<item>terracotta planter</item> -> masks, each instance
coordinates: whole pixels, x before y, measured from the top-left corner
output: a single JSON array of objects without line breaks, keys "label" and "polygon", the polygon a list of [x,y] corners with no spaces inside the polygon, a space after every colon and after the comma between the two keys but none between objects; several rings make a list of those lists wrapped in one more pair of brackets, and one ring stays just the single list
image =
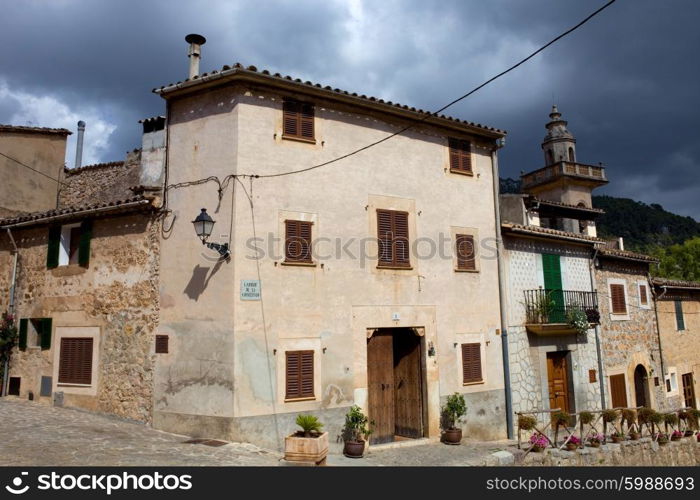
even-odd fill
[{"label": "terracotta planter", "polygon": [[694,431],[690,430],[686,430],[684,433],[684,437],[690,437],[694,435]]},{"label": "terracotta planter", "polygon": [[566,449],[569,451],[574,451],[578,449],[579,445],[574,443],[569,442],[569,443],[566,444]]},{"label": "terracotta planter", "polygon": [[602,443],[595,441],[597,442],[590,442],[589,441],[588,446],[594,448],[599,448],[601,444]]},{"label": "terracotta planter", "polygon": [[622,437],[613,435],[612,437],[611,435],[611,439],[613,443],[619,443],[621,442],[623,438]]},{"label": "terracotta planter", "polygon": [[671,436],[671,441],[680,441],[681,437],[682,436]]},{"label": "terracotta planter", "polygon": [[344,446],[343,452],[344,456],[351,458],[362,458],[364,453],[365,445],[365,441],[345,441]]},{"label": "terracotta planter", "polygon": [[457,445],[461,444],[462,435],[462,431],[461,427],[456,429],[448,429],[444,431],[442,435],[442,439],[443,443],[451,445]]},{"label": "terracotta planter", "polygon": [[328,451],[328,432],[326,432],[314,437],[306,437],[295,434],[285,437],[285,460],[292,462],[312,462],[318,465],[324,464]]},{"label": "terracotta planter", "polygon": [[630,439],[633,440],[639,440],[641,436],[641,434],[640,433],[632,432],[629,435]]},{"label": "terracotta planter", "polygon": [[529,451],[538,452],[538,453],[541,452],[544,450],[544,447],[538,446],[532,446],[531,450]]}]

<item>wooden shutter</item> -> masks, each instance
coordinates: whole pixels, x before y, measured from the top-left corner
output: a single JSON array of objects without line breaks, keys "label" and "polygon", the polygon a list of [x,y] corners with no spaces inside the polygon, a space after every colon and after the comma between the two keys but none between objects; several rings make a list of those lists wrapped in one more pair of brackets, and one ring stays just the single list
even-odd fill
[{"label": "wooden shutter", "polygon": [[285,261],[289,262],[312,263],[312,250],[311,246],[312,234],[312,222],[295,220],[285,220]]},{"label": "wooden shutter", "polygon": [[90,385],[92,382],[92,361],[93,339],[89,337],[65,337],[61,338],[58,380],[58,383]]},{"label": "wooden shutter", "polygon": [[86,220],[81,223],[80,230],[80,239],[78,251],[78,262],[80,266],[88,268],[90,256],[90,244],[92,236],[92,220]]},{"label": "wooden shutter", "polygon": [[25,350],[27,346],[28,322],[29,320],[26,318],[22,318],[19,323],[19,327],[18,346],[20,350]]},{"label": "wooden shutter", "polygon": [[462,349],[463,379],[463,383],[468,383],[479,382],[483,380],[482,376],[481,355],[481,347],[480,343],[467,343],[461,345]]},{"label": "wooden shutter", "polygon": [[648,305],[648,301],[647,286],[640,283],[639,287],[640,301],[640,305],[644,305],[644,306]]},{"label": "wooden shutter", "polygon": [[685,330],[683,311],[682,302],[681,300],[675,300],[674,302],[676,321],[678,331],[682,331]]},{"label": "wooden shutter", "polygon": [[627,407],[627,399],[625,378],[624,374],[610,376],[611,401],[613,408],[622,408]]},{"label": "wooden shutter", "polygon": [[52,318],[43,318],[38,320],[38,330],[40,337],[40,345],[42,350],[50,349],[51,345],[52,327]]},{"label": "wooden shutter", "polygon": [[306,351],[286,351],[286,392],[285,399],[309,399],[314,398],[314,350],[308,350]]},{"label": "wooden shutter", "polygon": [[283,136],[313,140],[315,136],[314,127],[314,108],[312,104],[305,103],[301,103],[294,101],[285,101],[283,104]]},{"label": "wooden shutter", "polygon": [[47,252],[47,267],[49,269],[58,267],[59,259],[59,254],[61,234],[61,226],[53,226],[49,228]]},{"label": "wooden shutter", "polygon": [[627,314],[626,300],[625,297],[625,286],[620,284],[610,284],[610,293],[612,305],[612,314]]},{"label": "wooden shutter", "polygon": [[379,267],[397,267],[410,268],[410,244],[407,212],[378,209],[377,214],[378,244],[379,242],[378,263]]},{"label": "wooden shutter", "polygon": [[472,235],[458,234],[456,237],[457,270],[467,270],[472,271],[476,269],[474,238]]},{"label": "wooden shutter", "polygon": [[456,171],[470,173],[472,173],[471,156],[471,143],[468,141],[451,138],[448,140],[450,153],[450,169]]},{"label": "wooden shutter", "polygon": [[169,339],[168,335],[156,335],[155,342],[155,353],[161,353],[165,354],[169,352],[168,348],[169,346]]}]

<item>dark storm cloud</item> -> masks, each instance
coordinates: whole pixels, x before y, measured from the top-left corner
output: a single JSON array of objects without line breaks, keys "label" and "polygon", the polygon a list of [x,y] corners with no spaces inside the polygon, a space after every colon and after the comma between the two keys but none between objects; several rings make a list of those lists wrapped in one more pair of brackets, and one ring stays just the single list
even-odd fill
[{"label": "dark storm cloud", "polygon": [[[125,2],[56,1],[52,2],[6,2],[0,39],[4,48],[0,77],[11,90],[55,98],[77,115],[95,109],[106,122],[117,126],[101,159],[110,160],[139,145],[138,119],[163,112],[162,100],[150,92],[150,88],[185,78],[187,69],[185,33],[199,32],[207,36],[202,65],[203,72],[235,61],[427,109],[438,108],[518,60],[601,5],[602,1],[523,0],[493,1],[355,1]],[[507,145],[501,153],[502,174],[511,176],[542,166],[541,142],[550,106],[556,101],[577,138],[579,161],[605,164],[611,183],[602,192],[632,197],[700,218],[696,194],[700,184],[700,151],[695,110],[700,109],[696,50],[700,45],[700,33],[696,28],[700,5],[693,1],[620,0],[577,32],[508,75],[448,111],[452,115],[509,130]],[[0,122],[6,122],[17,110],[17,99],[0,103]]]}]

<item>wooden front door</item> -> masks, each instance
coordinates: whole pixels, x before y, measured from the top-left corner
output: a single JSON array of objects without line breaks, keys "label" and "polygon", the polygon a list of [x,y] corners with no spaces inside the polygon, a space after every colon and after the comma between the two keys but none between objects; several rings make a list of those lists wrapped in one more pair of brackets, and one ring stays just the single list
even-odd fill
[{"label": "wooden front door", "polygon": [[547,353],[547,363],[548,381],[549,399],[550,409],[558,408],[566,412],[570,412],[569,401],[568,376],[567,357],[567,352],[557,352]]},{"label": "wooden front door", "polygon": [[697,408],[696,403],[694,387],[693,373],[687,373],[682,375],[683,394],[684,398],[685,407],[693,408]]},{"label": "wooden front door", "polygon": [[627,399],[625,375],[623,374],[610,376],[610,385],[612,408],[627,408]]},{"label": "wooden front door", "polygon": [[412,438],[419,438],[423,436],[422,380],[421,373],[421,345],[420,338],[410,329],[397,329],[394,333],[394,377],[395,399],[395,435]]},{"label": "wooden front door", "polygon": [[370,443],[383,443],[393,441],[395,429],[394,408],[395,403],[394,396],[394,371],[393,348],[393,335],[389,332],[375,332],[368,341],[367,348],[368,380],[368,409],[369,419],[374,422],[373,432],[370,436]]}]

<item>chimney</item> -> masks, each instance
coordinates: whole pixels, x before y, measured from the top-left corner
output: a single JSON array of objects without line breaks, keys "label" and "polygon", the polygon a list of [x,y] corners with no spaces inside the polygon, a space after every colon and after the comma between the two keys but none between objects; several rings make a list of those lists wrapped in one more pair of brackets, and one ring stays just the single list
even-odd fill
[{"label": "chimney", "polygon": [[196,34],[188,34],[185,39],[189,46],[188,54],[189,60],[189,79],[199,75],[199,66],[201,55],[201,45],[206,44],[206,39],[202,35]]},{"label": "chimney", "polygon": [[80,168],[82,164],[83,139],[86,124],[82,120],[78,122],[78,131],[76,148],[76,152],[75,163],[74,168]]}]

